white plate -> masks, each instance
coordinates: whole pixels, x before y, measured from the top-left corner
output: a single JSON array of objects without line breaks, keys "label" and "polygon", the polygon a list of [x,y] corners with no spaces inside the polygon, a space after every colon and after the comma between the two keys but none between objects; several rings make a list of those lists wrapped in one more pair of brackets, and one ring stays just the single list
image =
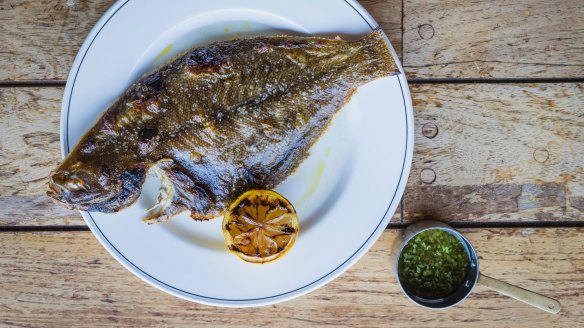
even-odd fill
[{"label": "white plate", "polygon": [[[279,261],[263,265],[248,264],[229,253],[224,245],[219,218],[208,222],[194,222],[184,215],[151,227],[140,221],[156,196],[157,181],[148,178],[141,199],[132,207],[116,214],[82,213],[89,227],[108,251],[129,270],[153,286],[179,297],[200,303],[224,306],[256,306],[284,301],[311,291],[334,279],[352,265],[368,250],[383,231],[400,201],[410,169],[413,144],[413,119],[410,95],[404,74],[378,80],[361,87],[350,103],[341,110],[326,133],[311,150],[311,154],[295,174],[276,188],[295,205],[300,217],[300,234],[293,249]],[[262,0],[169,1],[147,0],[124,0],[118,2],[104,14],[84,42],[70,72],[63,100],[61,134],[63,155],[67,154],[104,110],[135,80],[182,50],[214,40],[246,35],[294,33],[358,38],[378,26],[372,17],[354,0],[306,0],[284,1]]]}]

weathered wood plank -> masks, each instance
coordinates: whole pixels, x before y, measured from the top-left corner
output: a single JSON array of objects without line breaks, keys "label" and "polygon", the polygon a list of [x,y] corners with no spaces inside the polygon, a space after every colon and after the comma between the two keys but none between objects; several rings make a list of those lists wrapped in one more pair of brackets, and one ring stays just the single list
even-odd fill
[{"label": "weathered wood plank", "polygon": [[53,201],[44,195],[45,188],[38,190],[39,195],[35,196],[0,196],[0,226],[8,227],[11,226],[52,226],[75,225],[85,225],[85,222],[78,211],[73,211],[61,206],[57,206]]},{"label": "weathered wood plank", "polygon": [[[463,5],[455,1],[421,1],[404,0],[404,63],[410,77],[584,77],[584,60],[580,54],[584,40],[584,23],[578,16],[583,9],[581,0],[569,0],[552,7],[545,1],[523,1],[511,4],[501,2],[495,5],[479,1],[467,2]],[[48,1],[12,0],[0,3],[0,25],[4,26],[0,38],[0,80],[65,79],[75,55],[88,32],[103,13],[115,1],[111,0],[87,1],[83,0],[52,2]],[[398,53],[402,54],[401,1],[361,0],[363,4],[386,31]]]},{"label": "weathered wood plank", "polygon": [[404,57],[403,62],[409,77],[428,78],[512,78],[516,77],[537,78],[564,77],[584,77],[584,21],[581,16],[584,11],[584,2],[577,0],[565,0],[552,4],[546,0],[496,1],[485,1],[475,0],[462,2],[453,0],[404,0]]},{"label": "weathered wood plank", "polygon": [[84,224],[78,212],[65,209],[55,205],[51,200],[44,196],[46,189],[46,178],[50,172],[60,161],[59,127],[60,113],[60,100],[63,92],[62,88],[0,88],[0,151],[0,225],[6,226],[25,225],[45,225]]},{"label": "weathered wood plank", "polygon": [[561,315],[550,315],[524,304],[478,287],[460,306],[444,311],[431,311],[420,308],[406,299],[397,286],[389,265],[389,251],[398,230],[386,231],[370,252],[356,265],[338,279],[319,290],[298,299],[272,306],[244,309],[215,308],[182,301],[150,287],[127,271],[110,256],[89,232],[69,233],[2,233],[3,246],[0,250],[0,324],[7,326],[78,326],[135,326],[139,327],[160,325],[169,326],[259,327],[268,325],[285,327],[316,326],[378,327],[387,326],[427,327],[429,323],[437,326],[460,327],[483,326],[495,323],[509,327],[584,326],[584,313],[580,298],[584,290],[584,253],[581,246],[584,238],[584,229],[484,229],[463,231],[474,244],[481,256],[481,268],[487,274],[544,294],[559,299],[563,307]]},{"label": "weathered wood plank", "polygon": [[[429,216],[452,222],[519,221],[582,221],[584,207],[583,164],[584,144],[584,121],[581,105],[584,101],[584,84],[546,84],[508,85],[474,84],[470,85],[412,85],[416,117],[416,140],[414,162],[405,198],[405,215],[407,221]],[[46,177],[60,160],[58,135],[61,88],[2,88],[0,92],[0,129],[6,132],[0,138],[0,225],[47,225],[84,224],[78,213],[57,207],[44,197]],[[399,211],[392,222],[400,222]]]},{"label": "weathered wood plank", "polygon": [[58,1],[8,0],[0,2],[0,24],[2,31],[0,35],[0,80],[66,79],[71,65],[78,50],[86,36],[100,17],[115,0],[100,0],[96,1],[78,0]]},{"label": "weathered wood plank", "polygon": [[0,88],[0,130],[2,134],[0,138],[0,196],[32,196],[39,195],[39,190],[45,189],[46,178],[52,168],[56,166],[60,160],[59,126],[60,116],[60,100],[63,92],[62,88]]},{"label": "weathered wood plank", "polygon": [[[95,1],[79,0],[58,1],[9,0],[0,2],[0,24],[2,32],[0,34],[0,80],[65,80],[75,57],[82,43],[93,26],[102,15],[115,1],[111,0],[99,0]],[[362,4],[367,8],[388,34],[397,52],[401,55],[401,0],[363,0]]]},{"label": "weathered wood plank", "polygon": [[584,216],[584,117],[582,107],[584,100],[584,84],[530,84],[526,85],[504,84],[451,84],[431,85],[412,85],[412,91],[416,115],[415,128],[416,145],[413,165],[404,201],[404,220],[409,221],[424,217],[432,217],[448,221],[582,221]]},{"label": "weathered wood plank", "polygon": [[402,0],[359,0],[358,2],[371,14],[387,35],[400,59],[400,61],[403,57],[402,48]]},{"label": "weathered wood plank", "polygon": [[[83,225],[84,221],[78,212],[66,209],[53,203],[49,198],[45,196],[47,177],[51,171],[58,165],[61,159],[59,135],[60,105],[63,89],[51,87],[27,87],[25,88],[0,88],[0,156],[0,226],[38,226],[61,225]],[[399,208],[391,221],[398,224],[401,220]]]}]

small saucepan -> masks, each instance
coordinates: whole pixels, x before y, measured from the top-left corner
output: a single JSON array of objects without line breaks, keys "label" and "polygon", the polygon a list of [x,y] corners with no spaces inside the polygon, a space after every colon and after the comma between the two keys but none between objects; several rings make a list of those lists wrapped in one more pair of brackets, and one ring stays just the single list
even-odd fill
[{"label": "small saucepan", "polygon": [[[436,221],[424,220],[411,225],[403,231],[400,237],[397,238],[392,250],[392,261],[396,278],[400,287],[410,300],[421,306],[432,309],[444,309],[458,304],[468,296],[476,284],[482,285],[490,289],[511,297],[545,311],[552,313],[558,313],[561,307],[558,301],[536,293],[489,277],[484,275],[479,272],[479,261],[475,250],[471,243],[461,234],[448,225],[444,223]],[[437,298],[430,298],[426,296],[419,296],[414,289],[410,288],[401,280],[399,272],[400,258],[404,249],[412,239],[421,233],[431,229],[439,229],[451,234],[461,243],[468,257],[468,265],[466,277],[462,281],[459,286],[446,296],[441,296]]]}]

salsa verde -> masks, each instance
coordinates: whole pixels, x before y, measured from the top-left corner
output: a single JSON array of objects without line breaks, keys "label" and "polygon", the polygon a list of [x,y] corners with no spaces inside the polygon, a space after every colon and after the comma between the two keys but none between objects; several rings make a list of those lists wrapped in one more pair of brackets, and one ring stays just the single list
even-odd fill
[{"label": "salsa verde", "polygon": [[457,237],[447,231],[440,229],[429,229],[418,234],[408,242],[402,251],[398,264],[398,274],[403,286],[411,293],[425,299],[437,299],[445,297],[453,293],[464,281],[470,271],[469,260],[465,247]]}]

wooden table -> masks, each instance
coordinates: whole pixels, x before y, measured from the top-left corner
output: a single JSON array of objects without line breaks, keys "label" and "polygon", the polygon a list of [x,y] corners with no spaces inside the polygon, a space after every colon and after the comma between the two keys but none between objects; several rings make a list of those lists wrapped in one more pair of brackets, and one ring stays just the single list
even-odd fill
[{"label": "wooden table", "polygon": [[[60,161],[59,140],[60,103],[67,74],[80,45],[95,22],[114,1],[110,0],[70,0],[64,1],[0,0],[0,325],[5,326],[187,326],[432,326],[584,326],[584,69],[584,4],[581,0],[541,1],[361,0],[386,31],[401,57],[410,82],[415,112],[415,151],[412,171],[401,207],[382,237],[362,260],[338,279],[307,296],[277,305],[250,309],[215,308],[182,301],[146,285],[116,262],[97,242],[78,213],[54,206],[44,195],[46,176]],[[401,294],[389,269],[389,248],[400,228],[423,217],[444,220],[460,228],[478,249],[484,273],[559,299],[564,307],[560,315],[550,315],[480,287],[458,307],[437,313],[416,307]]]}]

